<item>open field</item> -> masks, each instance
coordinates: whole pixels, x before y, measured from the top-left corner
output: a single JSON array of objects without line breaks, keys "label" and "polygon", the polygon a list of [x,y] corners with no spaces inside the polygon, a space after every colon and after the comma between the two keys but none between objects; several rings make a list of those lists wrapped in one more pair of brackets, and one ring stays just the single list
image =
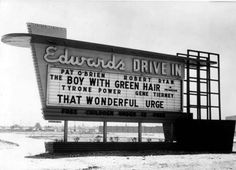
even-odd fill
[{"label": "open field", "polygon": [[[42,134],[45,132],[39,132],[35,133],[0,133],[0,169],[9,170],[13,169],[32,170],[70,170],[74,169],[79,170],[111,169],[115,170],[124,169],[130,170],[131,169],[143,169],[147,170],[160,169],[180,169],[178,170],[187,169],[236,169],[236,144],[234,144],[234,152],[229,154],[194,154],[174,153],[166,152],[168,153],[142,154],[142,153],[133,155],[125,154],[116,154],[116,153],[107,155],[103,154],[98,155],[94,154],[82,155],[77,154],[73,155],[51,155],[43,154],[45,151],[44,142],[54,140],[55,136],[62,137],[62,134]],[[31,138],[27,137],[31,135]]]},{"label": "open field", "polygon": [[[100,142],[102,139],[102,135],[104,135],[99,133],[89,134],[90,133],[84,134],[80,134],[76,132],[73,132],[68,134],[68,141],[74,142],[76,139],[81,142],[93,142],[98,140],[98,136],[100,138]],[[43,139],[47,140],[58,141],[63,140],[63,132],[27,132],[28,136],[27,137],[38,139]],[[109,141],[114,140],[112,141],[127,142],[131,142],[133,138],[138,138],[138,134],[136,133],[107,133],[107,140]],[[146,141],[150,140],[153,142],[164,141],[164,134],[162,133],[144,133],[143,132],[142,137],[143,142],[148,142]]]}]

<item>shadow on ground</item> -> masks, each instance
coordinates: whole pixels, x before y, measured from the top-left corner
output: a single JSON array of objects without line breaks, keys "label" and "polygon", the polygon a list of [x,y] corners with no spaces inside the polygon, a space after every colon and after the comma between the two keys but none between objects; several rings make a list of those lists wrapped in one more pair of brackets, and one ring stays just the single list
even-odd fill
[{"label": "shadow on ground", "polygon": [[190,155],[197,154],[236,154],[236,152],[227,153],[211,152],[195,152],[177,151],[131,151],[127,152],[123,151],[108,151],[104,152],[104,151],[102,152],[89,152],[71,153],[43,153],[35,155],[27,156],[25,156],[25,158],[42,159],[54,159],[65,158],[76,157],[80,157],[103,156],[150,156],[167,155],[185,155],[192,154]]},{"label": "shadow on ground", "polygon": [[0,139],[0,143],[9,145],[18,146],[19,146],[19,144],[12,142]]}]

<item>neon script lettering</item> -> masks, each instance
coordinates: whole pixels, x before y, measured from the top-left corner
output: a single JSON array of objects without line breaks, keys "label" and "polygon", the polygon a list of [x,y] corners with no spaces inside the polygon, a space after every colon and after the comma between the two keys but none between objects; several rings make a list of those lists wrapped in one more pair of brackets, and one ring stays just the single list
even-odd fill
[{"label": "neon script lettering", "polygon": [[68,49],[65,49],[63,54],[56,56],[55,55],[57,48],[52,46],[50,46],[46,48],[46,52],[44,56],[44,60],[49,63],[56,63],[58,62],[62,64],[67,64],[75,66],[82,66],[83,64],[87,64],[88,67],[94,67],[96,68],[101,67],[105,69],[108,68],[108,69],[121,70],[125,70],[125,64],[122,59],[116,63],[116,60],[115,55],[112,55],[111,60],[108,60],[106,63],[103,59],[99,58],[96,59],[96,58],[81,56],[68,56]]}]

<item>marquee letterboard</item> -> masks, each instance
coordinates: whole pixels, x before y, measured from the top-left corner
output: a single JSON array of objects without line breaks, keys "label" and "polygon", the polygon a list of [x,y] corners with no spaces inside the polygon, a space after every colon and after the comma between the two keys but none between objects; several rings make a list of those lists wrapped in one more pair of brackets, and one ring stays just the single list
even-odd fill
[{"label": "marquee letterboard", "polygon": [[117,73],[101,72],[77,69],[72,69],[49,66],[48,69],[47,101],[47,106],[67,107],[103,109],[121,110],[158,111],[180,111],[181,107],[181,81],[168,78],[158,77],[154,77]]}]

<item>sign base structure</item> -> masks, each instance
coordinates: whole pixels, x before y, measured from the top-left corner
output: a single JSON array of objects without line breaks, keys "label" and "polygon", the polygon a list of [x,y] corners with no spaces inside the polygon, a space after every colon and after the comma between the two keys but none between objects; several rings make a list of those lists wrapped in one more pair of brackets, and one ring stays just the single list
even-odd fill
[{"label": "sign base structure", "polygon": [[234,134],[235,126],[235,121],[213,120],[179,120],[174,123],[175,142],[51,142],[45,143],[46,151],[50,153],[72,153],[95,152],[102,152],[117,151],[124,152],[122,151],[137,152],[141,152],[145,151],[148,153],[153,153],[154,151],[157,155],[159,151],[173,151],[196,152],[223,153],[228,153],[232,152]]}]

